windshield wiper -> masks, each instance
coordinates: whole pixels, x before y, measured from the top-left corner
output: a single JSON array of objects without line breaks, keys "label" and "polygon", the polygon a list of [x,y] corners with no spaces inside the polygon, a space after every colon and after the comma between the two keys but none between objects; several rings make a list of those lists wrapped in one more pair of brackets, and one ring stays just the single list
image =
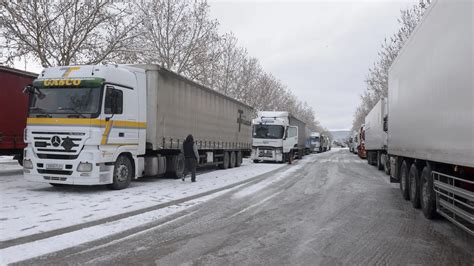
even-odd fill
[{"label": "windshield wiper", "polygon": [[74,108],[70,107],[62,108],[64,107],[59,107],[58,110],[61,110],[72,111],[76,114],[83,118],[88,118],[85,116]]},{"label": "windshield wiper", "polygon": [[43,114],[36,114],[36,117],[43,117],[41,116],[48,117],[52,117],[51,114],[48,113],[45,109],[38,107],[31,107],[29,108],[30,114],[34,114],[36,113],[31,113],[32,110],[38,111],[42,113]]}]

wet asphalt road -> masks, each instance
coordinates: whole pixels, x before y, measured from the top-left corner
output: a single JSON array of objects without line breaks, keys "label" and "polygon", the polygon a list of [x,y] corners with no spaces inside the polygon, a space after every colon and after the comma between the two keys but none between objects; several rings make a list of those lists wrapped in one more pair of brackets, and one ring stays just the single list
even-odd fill
[{"label": "wet asphalt road", "polygon": [[145,264],[174,265],[179,264],[208,264],[212,265],[243,264],[290,265],[381,264],[472,265],[474,261],[474,239],[445,220],[427,221],[420,211],[412,208],[410,203],[402,199],[397,185],[389,184],[387,176],[346,150],[340,150],[310,156],[292,166],[286,166],[285,170],[295,167],[299,169],[284,176],[268,176],[262,182],[270,183],[271,179],[279,180],[255,192],[262,185],[256,184],[240,187],[185,212],[174,220],[143,232],[105,243],[84,245],[76,249],[35,259],[28,263],[41,264]]}]

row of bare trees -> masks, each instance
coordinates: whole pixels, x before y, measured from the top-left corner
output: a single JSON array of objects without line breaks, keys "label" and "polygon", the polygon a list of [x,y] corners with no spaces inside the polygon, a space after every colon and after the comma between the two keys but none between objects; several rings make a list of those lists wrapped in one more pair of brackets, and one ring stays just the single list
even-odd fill
[{"label": "row of bare trees", "polygon": [[39,62],[44,67],[78,64],[119,63],[156,63],[243,102],[259,110],[287,110],[306,122],[314,130],[323,130],[315,117],[313,109],[307,104],[297,99],[293,93],[276,78],[264,70],[256,58],[251,57],[244,48],[238,46],[236,37],[232,33],[220,34],[218,30],[219,23],[210,17],[210,8],[205,0],[190,1],[186,0],[126,1],[86,0],[65,1],[34,0],[30,1],[0,1],[0,39],[1,55],[7,65],[22,57]]},{"label": "row of bare trees", "polygon": [[401,10],[400,18],[398,20],[400,27],[394,35],[384,40],[378,53],[378,59],[371,68],[369,68],[366,80],[367,87],[365,91],[361,96],[361,101],[355,112],[352,129],[357,131],[364,122],[366,116],[380,99],[388,96],[388,70],[402,48],[405,42],[421,20],[425,11],[428,7],[431,1],[429,0],[420,0],[419,4],[415,5],[410,8]]}]

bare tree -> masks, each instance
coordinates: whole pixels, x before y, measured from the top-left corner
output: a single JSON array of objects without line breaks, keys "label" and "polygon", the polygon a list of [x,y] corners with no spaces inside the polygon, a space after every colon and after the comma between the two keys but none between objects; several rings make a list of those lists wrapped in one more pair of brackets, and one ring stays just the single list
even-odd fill
[{"label": "bare tree", "polygon": [[139,12],[137,12],[137,18],[143,18],[141,40],[137,44],[138,51],[140,51],[141,61],[148,63],[157,63],[180,74],[183,74],[192,79],[196,79],[202,75],[202,65],[215,58],[212,54],[212,47],[218,42],[220,37],[217,32],[217,28],[218,24],[216,20],[211,20],[209,16],[209,6],[206,1],[196,1],[192,3],[188,1],[180,0],[158,0],[156,1],[141,1],[137,4]]},{"label": "bare tree", "polygon": [[114,4],[107,0],[77,1],[60,1],[35,0],[31,1],[0,1],[0,46],[5,53],[7,63],[11,63],[15,59],[24,56],[37,59],[43,67],[84,63],[113,62],[120,61],[128,56],[126,51],[135,36],[133,31],[135,24],[133,20],[129,15],[130,8],[129,4]]}]

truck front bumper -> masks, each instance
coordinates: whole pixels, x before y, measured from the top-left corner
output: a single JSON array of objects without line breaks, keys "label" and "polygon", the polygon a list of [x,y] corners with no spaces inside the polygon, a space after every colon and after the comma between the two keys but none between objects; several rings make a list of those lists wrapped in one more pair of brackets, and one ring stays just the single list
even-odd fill
[{"label": "truck front bumper", "polygon": [[251,159],[253,160],[275,162],[283,162],[283,155],[282,150],[281,148],[265,147],[253,147],[252,150],[252,154]]},{"label": "truck front bumper", "polygon": [[[76,159],[70,160],[44,159],[38,158],[30,148],[25,149],[26,153],[25,160],[31,160],[32,169],[24,167],[24,176],[26,180],[37,182],[61,184],[88,185],[100,185],[113,183],[113,165],[102,162],[102,152],[97,149],[84,149]],[[79,164],[91,164],[91,171],[78,171]]]}]

